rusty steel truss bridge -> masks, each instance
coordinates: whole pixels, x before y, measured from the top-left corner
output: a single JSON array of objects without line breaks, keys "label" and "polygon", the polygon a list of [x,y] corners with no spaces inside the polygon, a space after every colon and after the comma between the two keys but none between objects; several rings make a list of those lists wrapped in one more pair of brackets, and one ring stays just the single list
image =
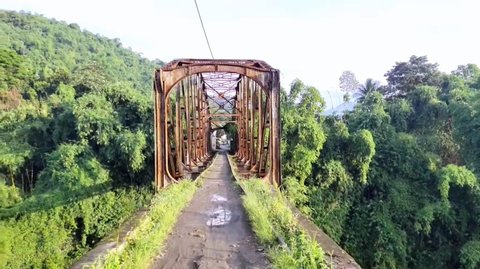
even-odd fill
[{"label": "rusty steel truss bridge", "polygon": [[[199,268],[217,268],[229,263],[236,264],[232,268],[244,268],[246,264],[254,264],[266,269],[268,262],[257,250],[256,242],[248,240],[250,232],[243,210],[238,210],[241,203],[237,192],[233,186],[232,175],[236,180],[251,177],[260,178],[274,186],[280,186],[282,182],[280,152],[281,131],[280,124],[280,92],[279,71],[262,61],[254,60],[217,60],[183,59],[173,61],[155,71],[154,78],[155,110],[154,108],[155,188],[158,191],[171,184],[193,177],[203,171],[206,179],[203,187],[199,189],[187,209],[180,216],[174,232],[168,236],[172,239],[167,242],[167,250],[160,259],[156,260],[152,268],[165,268],[175,263],[178,268],[184,268],[188,264],[192,264]],[[360,268],[351,256],[347,253],[296,208],[289,205],[299,225],[329,256],[334,269],[353,269]],[[233,158],[228,158],[223,151],[213,159],[217,144],[215,131],[228,129],[228,134],[234,138]],[[112,243],[106,240],[76,263],[71,268],[82,268],[112,248]],[[231,161],[235,161],[235,167],[239,177],[231,170]],[[123,232],[122,242],[127,241],[129,232]],[[128,231],[131,227],[128,221],[121,231]],[[196,251],[192,246],[200,246],[200,250]],[[223,229],[212,229],[217,226]],[[204,170],[208,166],[213,169]]]},{"label": "rusty steel truss bridge", "polygon": [[236,148],[235,157],[242,170],[252,176],[259,177],[277,186],[281,184],[280,139],[280,92],[279,71],[273,68],[263,61],[255,60],[218,60],[183,59],[175,60],[156,70],[154,80],[155,106],[155,185],[157,190],[162,188],[204,168],[213,155],[211,136],[214,130],[222,129],[228,123],[236,125]]}]

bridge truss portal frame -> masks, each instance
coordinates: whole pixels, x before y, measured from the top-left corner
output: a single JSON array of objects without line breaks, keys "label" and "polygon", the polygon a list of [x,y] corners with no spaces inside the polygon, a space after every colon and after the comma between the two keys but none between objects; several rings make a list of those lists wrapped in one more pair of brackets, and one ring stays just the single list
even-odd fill
[{"label": "bridge truss portal frame", "polygon": [[[235,156],[239,166],[252,175],[263,179],[278,186],[281,184],[280,135],[280,90],[279,71],[262,61],[254,60],[216,60],[183,59],[175,60],[156,70],[154,76],[155,110],[154,108],[155,186],[157,190],[179,180],[187,173],[203,167],[212,155],[211,138],[212,125],[217,125],[220,121],[236,123],[237,127],[238,148]],[[213,79],[221,79],[223,74],[235,74],[232,88],[222,92],[220,88],[228,82],[223,81],[211,86]],[[211,103],[218,109],[229,105],[232,111],[222,114],[211,113]],[[228,91],[234,91],[235,95],[231,98],[226,97]],[[211,74],[222,74],[216,77]]]}]

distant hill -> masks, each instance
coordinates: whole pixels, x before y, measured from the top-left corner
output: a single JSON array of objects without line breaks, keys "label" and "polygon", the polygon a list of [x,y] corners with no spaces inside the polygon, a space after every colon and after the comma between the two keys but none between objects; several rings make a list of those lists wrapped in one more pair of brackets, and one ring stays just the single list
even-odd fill
[{"label": "distant hill", "polygon": [[334,116],[332,115],[340,116],[344,115],[346,112],[353,111],[356,104],[357,104],[356,100],[351,100],[351,101],[344,103],[341,104],[333,108],[325,110],[323,114],[323,115],[328,116]]},{"label": "distant hill", "polygon": [[[101,70],[101,74],[106,80],[114,82],[121,81],[129,81],[134,88],[146,93],[151,92],[152,76],[155,65],[162,65],[162,61],[150,61],[139,54],[123,47],[118,38],[111,39],[86,31],[82,31],[76,23],[68,23],[23,12],[17,12],[0,10],[0,50],[12,54],[12,51],[24,60],[23,67],[31,79],[38,79],[47,81],[62,76],[67,76],[75,72],[82,75],[82,70],[87,69]],[[74,78],[79,76],[70,76]]]}]

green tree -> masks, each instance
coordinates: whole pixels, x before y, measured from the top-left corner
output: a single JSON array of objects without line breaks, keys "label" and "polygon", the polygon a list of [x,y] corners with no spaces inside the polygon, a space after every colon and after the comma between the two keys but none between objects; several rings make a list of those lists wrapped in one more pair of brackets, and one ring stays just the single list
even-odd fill
[{"label": "green tree", "polygon": [[474,81],[480,77],[480,69],[477,65],[473,64],[469,64],[465,65],[459,65],[456,70],[452,71],[452,74],[459,77],[463,80],[467,82],[471,82]]},{"label": "green tree", "polygon": [[397,62],[394,67],[385,74],[389,86],[382,88],[382,92],[387,98],[398,97],[404,97],[418,86],[422,85],[435,86],[439,86],[440,82],[440,73],[438,70],[438,65],[436,64],[429,63],[426,56],[418,56],[412,55],[408,62]]},{"label": "green tree", "polygon": [[388,108],[388,113],[391,119],[391,123],[395,128],[397,132],[406,132],[409,127],[410,118],[413,112],[412,104],[407,100],[403,99],[399,99],[393,101],[389,103]]},{"label": "green tree", "polygon": [[91,93],[83,96],[73,105],[73,114],[76,120],[76,129],[83,144],[84,143],[90,143],[95,148],[109,144],[114,137],[116,132],[118,132],[120,128],[120,124],[117,117],[117,114],[112,105],[104,96],[96,93]]},{"label": "green tree", "polygon": [[375,130],[385,127],[389,126],[390,120],[390,116],[386,113],[385,109],[386,103],[382,96],[379,92],[372,92],[366,96],[361,104],[356,106],[354,112],[348,116],[348,121],[349,125],[353,127],[354,130],[364,129]]},{"label": "green tree", "polygon": [[[321,112],[323,111],[325,104],[318,91],[314,88],[309,86],[305,86],[301,81],[297,80],[292,83],[289,96],[284,96],[285,101],[282,105],[282,163],[283,173],[286,183],[284,187],[290,186],[295,188],[295,191],[291,188],[290,193],[305,194],[304,181],[311,175],[313,162],[315,162],[325,141],[325,136],[321,124]],[[296,197],[289,196],[292,200],[297,203],[304,199],[303,194]],[[297,181],[297,184],[292,181]]]},{"label": "green tree", "polygon": [[368,78],[364,84],[360,85],[357,89],[358,101],[361,102],[364,100],[367,95],[375,91],[379,91],[380,89],[380,83],[377,81],[372,80],[374,79]]},{"label": "green tree", "polygon": [[106,188],[110,182],[109,172],[103,168],[101,164],[96,159],[88,146],[73,144],[63,144],[55,151],[50,154],[47,160],[47,168],[42,171],[39,180],[35,189],[35,193],[40,194],[50,192],[58,192],[59,195],[71,196],[99,186]]},{"label": "green tree", "polygon": [[410,118],[409,127],[415,129],[426,128],[434,128],[440,124],[445,121],[448,116],[447,104],[438,98],[439,92],[437,88],[429,86],[419,86],[408,94],[408,98],[412,106],[415,116]]},{"label": "green tree", "polygon": [[463,268],[467,269],[471,269],[478,268],[480,264],[480,241],[476,240],[473,240],[468,242],[462,247],[460,255],[460,262]]},{"label": "green tree", "polygon": [[0,208],[10,207],[11,206],[22,201],[22,197],[20,193],[20,190],[14,186],[7,186],[4,181],[0,178]]},{"label": "green tree", "polygon": [[16,89],[21,90],[28,84],[28,76],[30,75],[30,71],[25,63],[25,59],[14,51],[10,49],[0,48],[0,93],[4,92],[8,90]]},{"label": "green tree", "polygon": [[453,134],[456,140],[461,147],[460,149],[460,153],[465,163],[475,171],[480,171],[480,160],[478,157],[480,153],[480,137],[477,135],[480,130],[480,94],[477,92],[462,92],[458,91],[453,93],[458,101],[454,101],[450,106],[450,110],[453,116],[453,125],[454,127]]}]

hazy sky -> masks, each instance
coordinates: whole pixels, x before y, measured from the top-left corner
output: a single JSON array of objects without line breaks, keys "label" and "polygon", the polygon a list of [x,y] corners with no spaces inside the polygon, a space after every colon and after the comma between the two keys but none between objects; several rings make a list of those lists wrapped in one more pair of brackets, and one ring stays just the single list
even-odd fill
[{"label": "hazy sky", "polygon": [[[215,58],[254,58],[263,60],[281,71],[282,87],[288,87],[293,78],[299,78],[307,84],[317,86],[329,104],[330,100],[326,90],[330,91],[334,103],[338,103],[341,96],[338,92],[338,78],[344,70],[352,70],[361,83],[368,77],[384,82],[384,74],[398,61],[407,61],[411,55],[427,55],[430,61],[438,63],[442,71],[450,72],[460,64],[473,63],[480,64],[480,22],[479,17],[480,1],[476,0],[319,0],[263,0],[197,0],[213,50]],[[112,38],[119,37],[123,44],[151,59],[157,58],[167,62],[176,58],[209,58],[210,54],[206,45],[193,0],[139,0],[131,1],[81,0],[77,1],[59,0],[1,0],[0,8],[10,10],[23,10],[78,24],[84,29]]]}]

